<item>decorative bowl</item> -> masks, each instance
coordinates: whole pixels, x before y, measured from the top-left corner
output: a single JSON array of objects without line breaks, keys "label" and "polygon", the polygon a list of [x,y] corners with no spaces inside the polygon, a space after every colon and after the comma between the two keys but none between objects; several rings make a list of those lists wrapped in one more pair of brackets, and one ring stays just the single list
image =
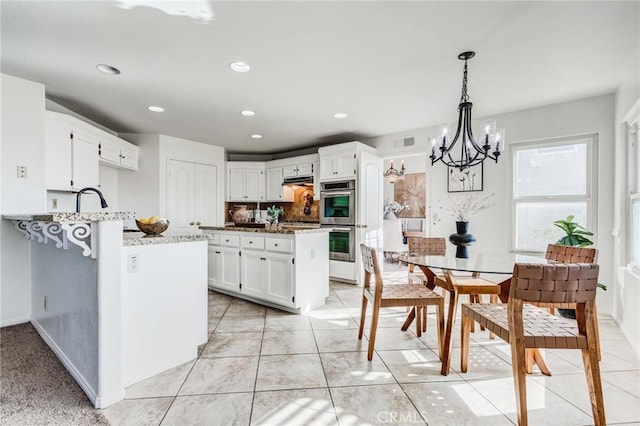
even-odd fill
[{"label": "decorative bowl", "polygon": [[139,230],[148,235],[159,235],[167,229],[169,225],[169,220],[161,218],[157,222],[150,224],[146,224],[139,222],[136,218],[136,224]]}]

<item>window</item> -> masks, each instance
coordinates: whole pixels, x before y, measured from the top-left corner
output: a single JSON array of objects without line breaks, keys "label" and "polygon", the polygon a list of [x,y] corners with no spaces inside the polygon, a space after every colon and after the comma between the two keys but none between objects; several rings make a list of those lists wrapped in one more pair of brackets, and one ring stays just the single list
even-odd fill
[{"label": "window", "polygon": [[592,212],[593,198],[593,190],[596,186],[593,156],[595,136],[585,136],[541,141],[511,146],[513,170],[513,239],[512,244],[514,251],[544,252],[548,244],[557,241],[563,234],[562,230],[553,225],[553,221],[573,215],[578,223],[595,232],[594,228],[595,220]]}]

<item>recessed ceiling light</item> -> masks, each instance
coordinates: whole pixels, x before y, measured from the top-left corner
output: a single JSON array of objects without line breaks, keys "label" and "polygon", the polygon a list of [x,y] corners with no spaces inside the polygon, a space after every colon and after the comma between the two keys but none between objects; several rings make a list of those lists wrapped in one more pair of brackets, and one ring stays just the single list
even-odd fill
[{"label": "recessed ceiling light", "polygon": [[243,116],[254,116],[255,114],[255,112],[250,110],[245,110],[241,111],[241,113]]},{"label": "recessed ceiling light", "polygon": [[117,75],[121,73],[120,70],[114,67],[107,64],[99,64],[95,67],[101,72],[107,74],[113,75]]},{"label": "recessed ceiling light", "polygon": [[229,65],[232,70],[236,72],[240,72],[242,73],[247,72],[250,70],[250,66],[247,64],[243,62],[238,61],[234,61]]},{"label": "recessed ceiling light", "polygon": [[262,137],[262,135],[258,134],[252,134],[251,137],[255,139],[261,139]]},{"label": "recessed ceiling light", "polygon": [[335,115],[334,113],[334,118],[341,119],[348,117],[346,113],[336,113]]},{"label": "recessed ceiling light", "polygon": [[164,108],[163,108],[159,106],[149,106],[148,109],[149,111],[156,112],[163,112],[165,111]]}]

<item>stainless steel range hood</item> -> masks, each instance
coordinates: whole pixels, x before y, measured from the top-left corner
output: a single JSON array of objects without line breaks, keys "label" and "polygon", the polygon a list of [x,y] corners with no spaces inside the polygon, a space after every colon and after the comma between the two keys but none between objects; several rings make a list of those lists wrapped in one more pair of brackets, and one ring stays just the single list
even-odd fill
[{"label": "stainless steel range hood", "polygon": [[282,185],[289,185],[308,186],[312,186],[313,184],[313,176],[297,176],[295,177],[290,177],[284,178]]}]

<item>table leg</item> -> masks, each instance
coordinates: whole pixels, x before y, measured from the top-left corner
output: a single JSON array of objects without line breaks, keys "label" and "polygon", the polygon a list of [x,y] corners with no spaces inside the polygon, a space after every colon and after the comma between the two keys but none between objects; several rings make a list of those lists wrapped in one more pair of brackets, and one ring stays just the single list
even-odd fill
[{"label": "table leg", "polygon": [[457,306],[458,298],[457,292],[454,290],[449,290],[449,306],[447,319],[446,323],[443,347],[443,356],[441,374],[446,376],[449,372],[450,366],[452,347],[452,335]]}]

